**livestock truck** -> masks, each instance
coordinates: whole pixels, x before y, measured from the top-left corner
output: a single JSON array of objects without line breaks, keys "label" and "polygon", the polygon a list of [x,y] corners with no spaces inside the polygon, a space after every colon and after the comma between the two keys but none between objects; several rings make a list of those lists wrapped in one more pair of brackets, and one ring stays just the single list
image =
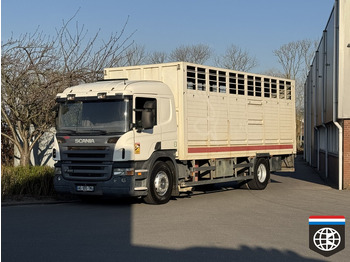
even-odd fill
[{"label": "livestock truck", "polygon": [[295,127],[295,84],[293,80],[229,70],[184,62],[110,68],[104,69],[104,80],[92,83],[69,87],[57,96],[58,109],[57,118],[57,126],[53,156],[56,161],[54,185],[57,192],[84,195],[98,195],[143,197],[146,203],[161,204],[168,202],[171,197],[193,189],[197,186],[235,181],[247,184],[250,189],[265,189],[270,179],[270,171],[279,170],[284,163],[293,164],[293,156],[296,152]]}]

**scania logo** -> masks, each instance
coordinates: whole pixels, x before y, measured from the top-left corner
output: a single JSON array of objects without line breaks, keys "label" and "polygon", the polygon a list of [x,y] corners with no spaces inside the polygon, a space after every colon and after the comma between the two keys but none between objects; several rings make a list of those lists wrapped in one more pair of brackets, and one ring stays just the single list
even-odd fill
[{"label": "scania logo", "polygon": [[89,143],[87,144],[95,143],[94,139],[75,139],[75,143]]}]

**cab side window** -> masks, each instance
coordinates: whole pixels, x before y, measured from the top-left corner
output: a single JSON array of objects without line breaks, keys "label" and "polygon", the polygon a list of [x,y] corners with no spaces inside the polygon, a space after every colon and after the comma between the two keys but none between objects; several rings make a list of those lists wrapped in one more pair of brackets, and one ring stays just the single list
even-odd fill
[{"label": "cab side window", "polygon": [[146,114],[151,114],[152,116],[153,125],[157,125],[157,102],[155,98],[151,98],[137,97],[135,100],[136,106],[135,104],[136,125],[140,127],[141,125],[142,127],[142,121],[146,121],[144,120]]}]

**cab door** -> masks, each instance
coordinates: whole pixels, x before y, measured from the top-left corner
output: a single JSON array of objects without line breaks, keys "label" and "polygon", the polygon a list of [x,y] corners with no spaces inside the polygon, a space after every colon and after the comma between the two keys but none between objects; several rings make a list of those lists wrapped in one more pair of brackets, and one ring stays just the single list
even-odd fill
[{"label": "cab door", "polygon": [[134,107],[133,113],[134,125],[134,152],[136,161],[142,161],[149,159],[152,154],[156,150],[156,146],[161,144],[161,126],[157,123],[159,123],[158,101],[155,97],[144,95],[135,95],[133,103]]}]

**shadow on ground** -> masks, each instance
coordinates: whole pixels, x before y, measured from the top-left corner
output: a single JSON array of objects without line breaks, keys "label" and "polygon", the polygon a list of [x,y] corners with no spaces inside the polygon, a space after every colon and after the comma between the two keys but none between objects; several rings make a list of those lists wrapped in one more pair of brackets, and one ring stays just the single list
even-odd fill
[{"label": "shadow on ground", "polygon": [[[322,179],[317,173],[317,172],[310,167],[303,159],[301,155],[298,155],[295,160],[295,170],[291,172],[289,171],[281,171],[273,173],[278,177],[288,177],[299,180],[322,185],[326,185],[326,184]],[[277,182],[279,181],[274,181]]]},{"label": "shadow on ground", "polygon": [[[168,226],[176,226],[176,216],[173,220],[175,224],[161,225],[158,231],[149,236],[150,242],[137,246],[133,244],[132,239],[133,230],[132,225],[133,218],[132,209],[143,203],[141,199],[93,200],[88,201],[51,205],[3,206],[2,211],[1,255],[2,261],[129,261],[165,261],[169,262],[188,261],[288,261],[326,261],[318,259],[307,258],[293,251],[244,245],[230,249],[211,247],[193,247],[182,249],[162,248],[152,247],[153,239],[167,239],[170,243],[172,237],[169,233]],[[324,184],[321,179],[301,158],[297,158],[295,172],[278,172],[273,176],[272,183],[283,183],[282,176],[318,184]],[[237,188],[235,183],[226,186],[218,185],[197,191],[197,194],[205,194],[225,190],[233,190]],[[161,216],[161,211],[156,208],[154,216]],[[186,244],[186,239],[181,240]],[[153,219],[149,216],[148,221]]]},{"label": "shadow on ground", "polygon": [[[141,246],[132,245],[132,209],[141,203],[134,199],[122,199],[115,201],[96,201],[89,203],[80,202],[67,204],[2,207],[2,261],[116,261],[177,261],[273,261],[323,261],[304,257],[290,250],[269,249],[260,247],[243,245],[236,248],[229,249],[210,247],[193,247],[181,250],[156,248],[147,243]],[[152,234],[151,238],[172,238],[168,235],[167,228],[160,226],[159,231]],[[156,216],[161,215],[156,212]]]}]

